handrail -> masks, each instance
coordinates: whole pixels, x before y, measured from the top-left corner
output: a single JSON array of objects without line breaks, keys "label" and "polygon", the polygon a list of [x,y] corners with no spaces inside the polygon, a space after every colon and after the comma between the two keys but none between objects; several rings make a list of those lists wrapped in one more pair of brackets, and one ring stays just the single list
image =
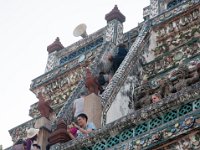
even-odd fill
[{"label": "handrail", "polygon": [[105,124],[106,120],[106,114],[111,105],[120,89],[122,84],[124,83],[128,75],[132,69],[134,69],[133,65],[135,65],[141,55],[143,51],[140,48],[143,43],[146,36],[150,28],[151,22],[151,20],[149,20],[145,22],[144,23],[140,31],[138,36],[133,44],[130,49],[120,66],[112,78],[110,82],[101,96],[100,95],[103,107],[104,105],[103,112],[103,125]]}]

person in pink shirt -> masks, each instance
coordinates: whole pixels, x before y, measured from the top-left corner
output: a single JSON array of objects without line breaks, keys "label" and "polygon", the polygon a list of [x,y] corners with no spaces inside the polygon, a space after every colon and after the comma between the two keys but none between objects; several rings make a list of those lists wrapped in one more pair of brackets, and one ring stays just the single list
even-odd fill
[{"label": "person in pink shirt", "polygon": [[88,118],[86,114],[82,113],[78,115],[77,118],[77,124],[73,122],[72,124],[74,128],[75,127],[78,131],[77,132],[77,136],[74,136],[71,132],[69,127],[67,130],[67,132],[71,139],[80,138],[86,136],[94,130],[97,128],[95,127],[94,123],[90,122],[88,124]]}]

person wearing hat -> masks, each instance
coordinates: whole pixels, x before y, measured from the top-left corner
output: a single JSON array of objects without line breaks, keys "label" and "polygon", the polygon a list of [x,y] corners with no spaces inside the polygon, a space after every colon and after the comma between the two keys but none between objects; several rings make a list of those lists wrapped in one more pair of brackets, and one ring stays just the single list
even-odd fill
[{"label": "person wearing hat", "polygon": [[39,130],[40,129],[31,128],[27,130],[27,137],[26,144],[27,142],[26,150],[30,150],[35,149],[32,147],[34,146],[32,145],[37,143],[37,137]]}]

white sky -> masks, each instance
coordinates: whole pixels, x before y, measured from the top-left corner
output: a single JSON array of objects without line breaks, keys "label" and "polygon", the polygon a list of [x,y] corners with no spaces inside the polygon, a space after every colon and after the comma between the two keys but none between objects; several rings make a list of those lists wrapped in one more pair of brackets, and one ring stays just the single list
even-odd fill
[{"label": "white sky", "polygon": [[0,82],[0,99],[1,103],[0,108],[0,144],[3,144],[3,148],[13,145],[8,130],[30,119],[28,112],[31,104],[35,103],[37,100],[34,94],[29,89],[32,78],[33,79],[44,73],[45,66],[47,61],[47,46],[53,42],[57,36],[60,37],[61,42],[65,47],[82,38],[75,38],[72,34],[73,30],[79,23],[87,23],[87,33],[90,34],[103,27],[106,26],[105,15],[112,10],[115,4],[117,4],[119,9],[126,17],[126,21],[124,24],[124,30],[125,32],[137,26],[137,24],[143,20],[142,14],[143,12],[143,8],[149,5],[149,0],[80,0],[4,0],[0,0],[0,63],[1,67]]}]

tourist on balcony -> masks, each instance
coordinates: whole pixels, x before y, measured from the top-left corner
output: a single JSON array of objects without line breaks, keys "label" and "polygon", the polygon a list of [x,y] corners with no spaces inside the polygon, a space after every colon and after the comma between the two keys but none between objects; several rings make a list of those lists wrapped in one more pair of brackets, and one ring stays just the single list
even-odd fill
[{"label": "tourist on balcony", "polygon": [[[86,136],[94,130],[97,128],[95,126],[93,122],[88,123],[88,118],[86,114],[82,113],[78,115],[77,118],[77,124],[73,122],[72,125],[77,128],[78,132],[77,130],[77,138],[78,138]],[[72,135],[69,129],[69,127],[67,131],[71,139],[72,139],[76,138],[76,137]]]},{"label": "tourist on balcony", "polygon": [[26,141],[27,145],[26,150],[33,150],[34,149],[33,144],[37,144],[37,138],[39,131],[39,129],[31,128],[27,130],[27,140]]},{"label": "tourist on balcony", "polygon": [[156,93],[152,95],[152,103],[156,103],[160,101],[161,97],[160,94]]},{"label": "tourist on balcony", "polygon": [[78,129],[73,125],[72,124],[68,125],[68,127],[67,132],[69,129],[70,134],[74,135],[73,136],[73,137],[77,137],[77,133]]},{"label": "tourist on balcony", "polygon": [[[74,121],[76,120],[78,115],[82,113],[84,113],[84,101],[85,93],[82,91],[80,94],[80,98],[74,100],[73,107],[73,121]],[[75,137],[77,136],[77,128],[72,125],[69,125],[68,127],[69,129],[71,134]]]}]

